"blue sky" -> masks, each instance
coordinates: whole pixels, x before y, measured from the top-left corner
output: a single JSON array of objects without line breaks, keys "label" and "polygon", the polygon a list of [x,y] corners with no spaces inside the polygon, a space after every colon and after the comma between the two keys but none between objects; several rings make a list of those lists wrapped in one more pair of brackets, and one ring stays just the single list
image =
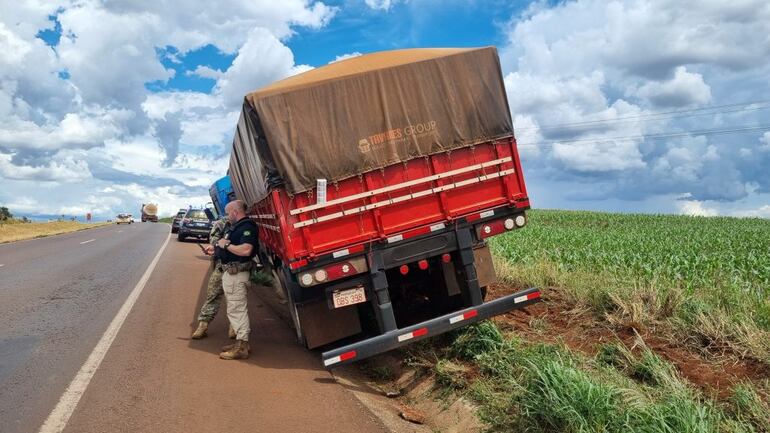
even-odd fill
[{"label": "blue sky", "polygon": [[770,217],[770,126],[770,97],[770,42],[756,35],[770,35],[770,3],[759,0],[732,3],[705,1],[696,10],[683,3],[660,0],[587,0],[527,2],[490,0],[364,0],[360,1],[266,0],[234,0],[223,4],[191,0],[181,9],[173,0],[86,0],[45,0],[0,3],[0,183],[0,204],[27,215],[84,214],[88,211],[105,218],[152,200],[161,203],[161,213],[207,202],[207,186],[225,173],[240,100],[247,91],[347,56],[397,48],[497,46],[533,205],[537,207],[617,211]]}]

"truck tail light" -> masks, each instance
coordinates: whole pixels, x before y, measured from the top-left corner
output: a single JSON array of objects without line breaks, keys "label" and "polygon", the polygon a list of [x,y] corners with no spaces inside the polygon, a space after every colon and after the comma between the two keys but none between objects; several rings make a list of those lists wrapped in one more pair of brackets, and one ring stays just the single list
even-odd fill
[{"label": "truck tail light", "polygon": [[399,270],[402,275],[407,275],[409,272],[409,266],[405,264],[401,266],[400,266]]},{"label": "truck tail light", "polygon": [[427,270],[429,266],[429,265],[428,261],[423,259],[418,262],[418,265],[421,270]]},{"label": "truck tail light", "polygon": [[445,263],[449,263],[451,260],[451,255],[447,253],[446,253],[442,255],[442,262]]},{"label": "truck tail light", "polygon": [[337,280],[368,271],[368,268],[365,257],[357,257],[348,260],[309,270],[301,273],[298,278],[301,286],[307,287]]},{"label": "truck tail light", "polygon": [[515,216],[511,216],[504,218],[486,222],[477,225],[476,228],[477,234],[479,239],[483,239],[511,230],[523,227],[526,223],[526,218],[523,213]]}]

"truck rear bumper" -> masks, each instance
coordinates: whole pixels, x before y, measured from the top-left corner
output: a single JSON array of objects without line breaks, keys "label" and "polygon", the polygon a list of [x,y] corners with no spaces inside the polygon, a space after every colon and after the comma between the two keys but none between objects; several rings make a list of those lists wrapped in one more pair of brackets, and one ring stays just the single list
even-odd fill
[{"label": "truck rear bumper", "polygon": [[431,336],[435,336],[512,310],[522,308],[540,301],[541,291],[536,288],[530,288],[525,290],[472,307],[461,310],[404,328],[395,330],[355,343],[336,349],[325,352],[321,355],[324,367],[328,369],[370,357]]}]

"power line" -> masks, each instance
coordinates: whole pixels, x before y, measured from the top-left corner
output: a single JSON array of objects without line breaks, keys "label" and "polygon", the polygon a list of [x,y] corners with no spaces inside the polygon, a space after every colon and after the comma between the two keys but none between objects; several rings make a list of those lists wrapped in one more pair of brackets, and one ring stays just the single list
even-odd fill
[{"label": "power line", "polygon": [[[537,129],[541,130],[556,129],[565,129],[569,127],[615,123],[619,123],[637,120],[666,120],[670,119],[732,113],[744,111],[755,111],[770,108],[770,105],[766,105],[757,107],[752,107],[752,105],[765,104],[770,104],[770,100],[760,100],[757,101],[729,104],[720,105],[683,110],[677,110],[653,113],[631,116],[626,116],[613,119],[602,119],[531,127],[515,128],[518,131],[530,130]],[[731,110],[719,110],[717,109],[734,108]]]},{"label": "power line", "polygon": [[770,125],[760,125],[758,126],[749,126],[726,129],[718,129],[696,130],[648,134],[644,134],[632,136],[608,137],[606,138],[588,139],[554,140],[545,140],[537,142],[519,142],[518,145],[537,145],[541,147],[551,146],[555,144],[588,142],[601,143],[610,143],[618,141],[630,141],[652,139],[671,138],[675,138],[692,136],[717,135],[763,131],[770,131]]}]

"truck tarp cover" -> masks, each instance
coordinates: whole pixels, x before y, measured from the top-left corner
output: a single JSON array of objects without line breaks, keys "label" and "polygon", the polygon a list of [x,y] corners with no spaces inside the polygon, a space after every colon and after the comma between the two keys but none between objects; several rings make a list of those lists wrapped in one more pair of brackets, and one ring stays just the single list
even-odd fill
[{"label": "truck tarp cover", "polygon": [[344,60],[279,81],[246,96],[235,135],[229,171],[237,196],[252,204],[264,197],[271,187],[283,183],[289,192],[295,194],[314,188],[318,179],[325,179],[330,183],[386,166],[512,134],[512,124],[496,49],[487,47],[471,49],[415,49],[381,52]]}]

